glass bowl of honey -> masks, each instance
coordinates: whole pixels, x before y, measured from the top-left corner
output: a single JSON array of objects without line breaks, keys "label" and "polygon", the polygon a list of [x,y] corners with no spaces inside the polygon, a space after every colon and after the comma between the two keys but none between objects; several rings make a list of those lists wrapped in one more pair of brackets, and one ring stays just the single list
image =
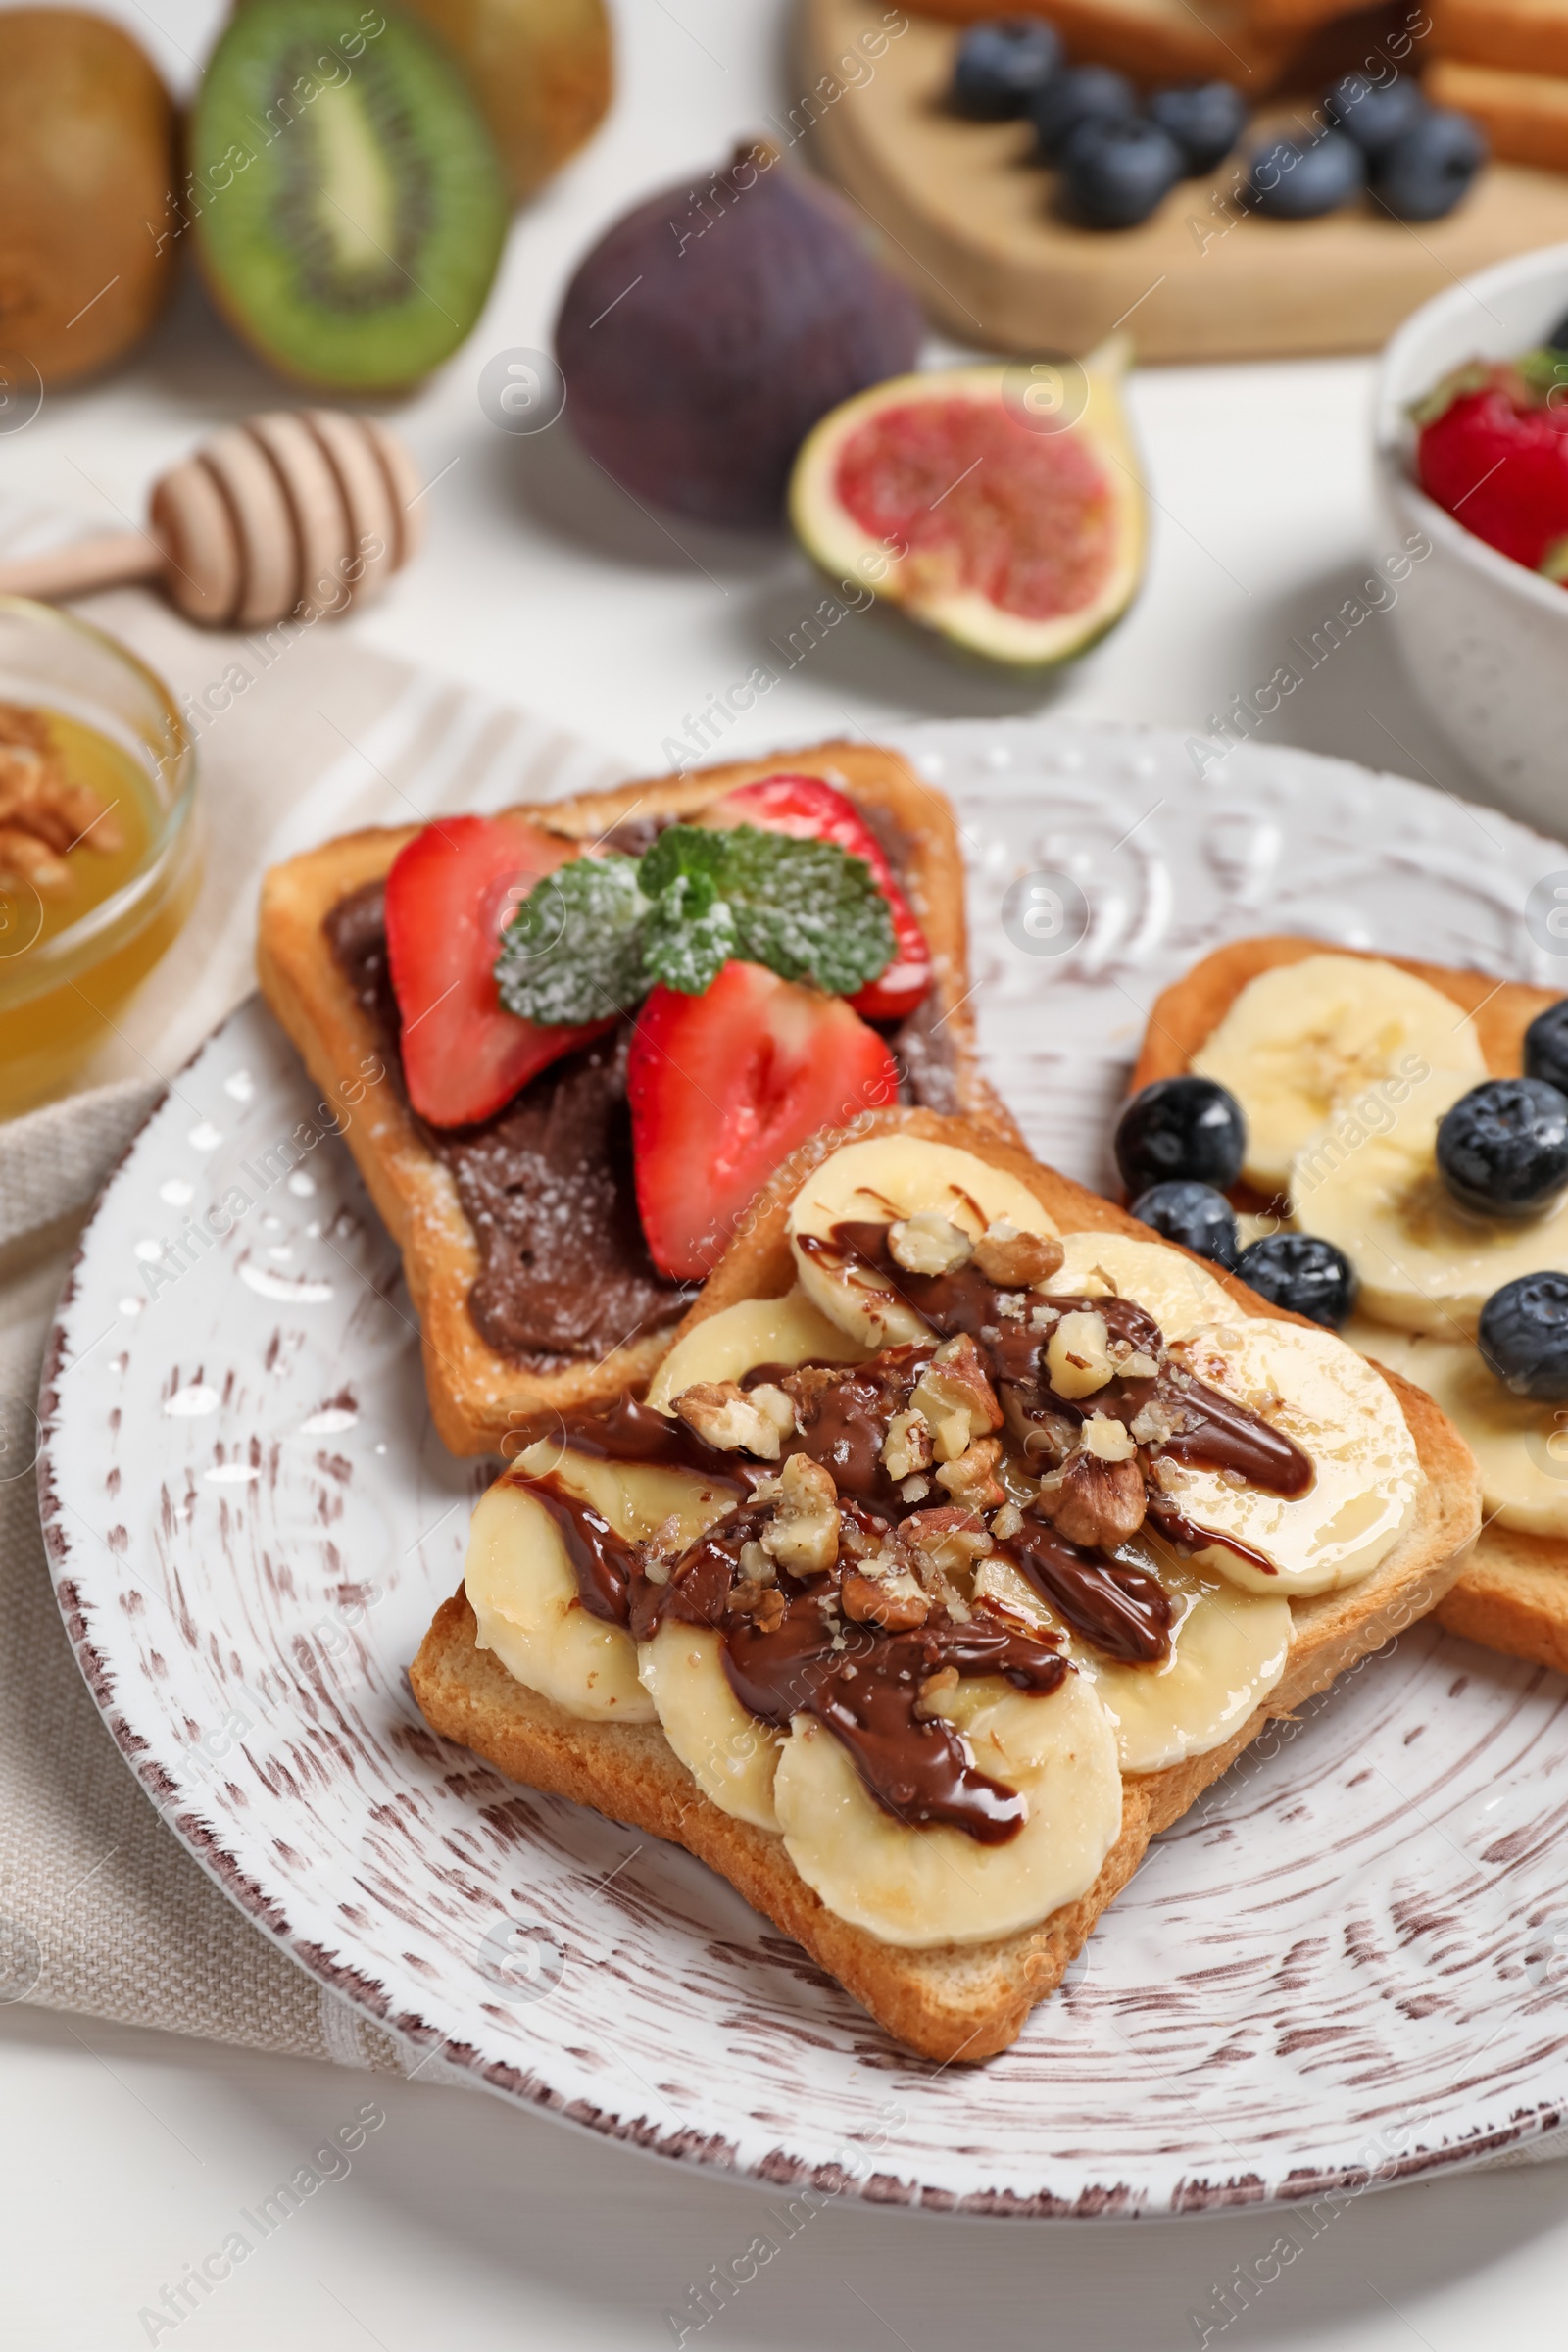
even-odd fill
[{"label": "glass bowl of honey", "polygon": [[65,612],[19,598],[0,597],[0,1116],[8,1116],[63,1091],[117,1019],[122,1004],[169,948],[189,911],[198,879],[194,746],[170,692],[155,674],[115,639]]}]

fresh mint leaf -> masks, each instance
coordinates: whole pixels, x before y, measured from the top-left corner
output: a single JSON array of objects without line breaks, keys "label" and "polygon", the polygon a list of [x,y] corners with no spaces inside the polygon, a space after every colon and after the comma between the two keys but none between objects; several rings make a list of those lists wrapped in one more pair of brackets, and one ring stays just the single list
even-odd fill
[{"label": "fresh mint leaf", "polygon": [[650,908],[638,885],[638,860],[624,857],[579,858],[539,881],[503,935],[495,969],[499,995],[509,1010],[532,1021],[547,1025],[581,1024],[635,1007],[652,984],[645,965],[644,931]]},{"label": "fresh mint leaf", "polygon": [[735,918],[739,955],[793,980],[807,979],[830,994],[852,995],[885,969],[894,953],[895,940],[891,912],[867,863],[831,843],[742,826],[727,831],[723,888]]},{"label": "fresh mint leaf", "polygon": [[500,996],[510,1010],[541,1024],[577,1024],[633,1008],[656,981],[692,996],[703,993],[732,956],[755,961],[793,981],[809,981],[827,993],[852,995],[886,968],[896,945],[890,909],[866,862],[833,844],[746,826],[712,829],[677,824],[667,827],[640,861],[622,857],[580,858],[539,882],[504,934],[495,969]]},{"label": "fresh mint leaf", "polygon": [[700,995],[713,982],[724,963],[739,953],[734,914],[728,903],[714,895],[712,884],[703,875],[679,874],[660,895],[649,915],[645,936],[645,955],[650,977],[684,994]]},{"label": "fresh mint leaf", "polygon": [[724,833],[677,823],[666,828],[641,860],[640,887],[652,906],[646,933],[646,957],[653,978],[684,994],[703,994],[725,962],[737,953],[734,916],[722,893],[727,853]]},{"label": "fresh mint leaf", "polygon": [[730,835],[726,831],[677,823],[667,826],[641,858],[640,886],[646,897],[656,902],[679,880],[687,884],[685,901],[693,919],[700,918],[723,892]]}]

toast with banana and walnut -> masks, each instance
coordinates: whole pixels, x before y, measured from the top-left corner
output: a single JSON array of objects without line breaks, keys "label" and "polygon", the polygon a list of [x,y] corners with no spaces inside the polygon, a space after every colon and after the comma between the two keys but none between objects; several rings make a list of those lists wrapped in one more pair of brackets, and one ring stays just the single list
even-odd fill
[{"label": "toast with banana and walnut", "polygon": [[358,833],[292,859],[265,878],[257,964],[267,999],[322,1087],[357,1084],[378,1055],[390,1081],[373,1090],[346,1136],[380,1214],[403,1252],[436,1426],[455,1452],[500,1451],[534,1412],[574,1407],[647,1383],[700,1282],[770,1170],[814,1130],[901,1099],[1016,1130],[978,1073],[968,998],[961,859],[948,804],[891,751],[842,743],[503,812]]},{"label": "toast with banana and walnut", "polygon": [[901,2041],[937,2060],[983,2058],[1009,2045],[1137,1866],[1152,1836],[1178,1818],[1261,1731],[1444,1597],[1476,1531],[1479,1498],[1471,1456],[1429,1397],[1314,1325],[1277,1309],[981,1126],[897,1108],[811,1143],[778,1171],[688,1314],[646,1397],[551,1417],[477,1505],[462,1590],[439,1609],[410,1674],[428,1724],[512,1777],[687,1846],[808,1951]]}]

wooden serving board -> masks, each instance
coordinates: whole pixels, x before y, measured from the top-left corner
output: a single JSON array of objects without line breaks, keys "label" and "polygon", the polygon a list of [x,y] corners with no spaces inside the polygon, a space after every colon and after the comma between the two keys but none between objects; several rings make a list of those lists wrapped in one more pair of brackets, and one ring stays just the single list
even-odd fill
[{"label": "wooden serving board", "polygon": [[[1234,159],[1210,178],[1184,181],[1147,223],[1123,232],[1083,230],[1054,217],[1054,175],[1031,161],[1035,135],[1027,122],[974,123],[951,116],[943,103],[959,30],[952,24],[914,16],[877,57],[863,36],[887,40],[884,0],[802,0],[805,81],[821,110],[816,132],[822,161],[885,234],[887,262],[916,290],[934,322],[964,342],[1012,351],[1085,352],[1124,322],[1143,361],[1193,361],[1373,350],[1424,300],[1475,270],[1519,252],[1568,239],[1568,175],[1505,164],[1489,167],[1458,211],[1441,221],[1403,225],[1362,204],[1313,221],[1285,222],[1236,213]],[[1291,114],[1273,108],[1263,122],[1289,129]]]}]

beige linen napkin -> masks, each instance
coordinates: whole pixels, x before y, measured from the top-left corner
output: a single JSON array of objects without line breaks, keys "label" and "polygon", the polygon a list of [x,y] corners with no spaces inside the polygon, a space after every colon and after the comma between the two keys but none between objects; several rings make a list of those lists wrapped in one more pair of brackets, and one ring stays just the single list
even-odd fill
[{"label": "beige linen napkin", "polygon": [[89,1204],[172,1075],[251,988],[256,889],[267,864],[345,829],[595,788],[624,773],[598,752],[480,694],[415,671],[356,645],[351,628],[322,622],[269,661],[258,641],[193,630],[148,593],[127,589],[84,603],[82,613],[126,642],[198,710],[210,684],[227,678],[227,706],[198,732],[205,867],[199,897],[182,935],[127,1006],[69,1099],[0,1126],[0,2004],[15,2000],[284,2053],[399,2069],[402,2047],[287,1959],[209,1881],[143,1794],[97,1716],[60,1623],[45,1564],[33,1474],[39,1358],[48,1322]]}]

